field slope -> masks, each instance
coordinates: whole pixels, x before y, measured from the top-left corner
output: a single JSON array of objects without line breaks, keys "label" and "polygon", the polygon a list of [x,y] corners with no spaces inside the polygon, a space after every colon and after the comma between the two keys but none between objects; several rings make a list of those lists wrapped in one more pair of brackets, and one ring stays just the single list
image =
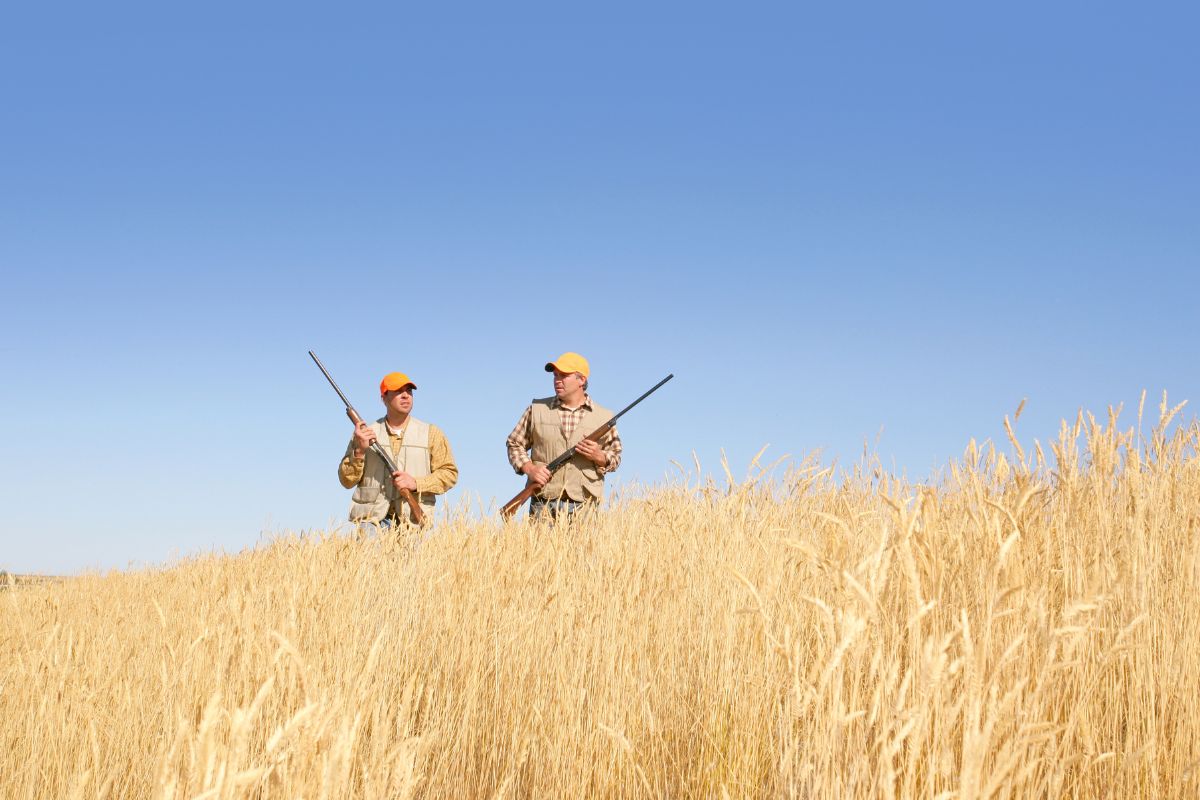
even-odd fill
[{"label": "field slope", "polygon": [[7,798],[678,797],[1196,797],[1200,789],[1200,428],[1194,423],[1146,435],[1081,416],[1050,450],[974,446],[933,485],[906,484],[867,464],[841,474],[812,462],[761,480],[659,487],[565,528],[452,519],[418,547],[379,538],[315,534],[285,537],[236,556],[196,557],[160,570],[83,577],[0,592],[0,795]]}]

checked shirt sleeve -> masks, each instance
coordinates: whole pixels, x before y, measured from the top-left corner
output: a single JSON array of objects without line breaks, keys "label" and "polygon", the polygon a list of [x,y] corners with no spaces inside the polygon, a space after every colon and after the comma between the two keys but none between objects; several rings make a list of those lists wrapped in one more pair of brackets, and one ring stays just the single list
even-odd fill
[{"label": "checked shirt sleeve", "polygon": [[459,471],[447,438],[442,430],[431,423],[429,444],[430,452],[430,475],[416,479],[417,491],[423,493],[444,494],[457,483]]},{"label": "checked shirt sleeve", "polygon": [[604,475],[615,471],[618,467],[620,463],[623,449],[622,443],[616,428],[614,426],[601,442],[601,446],[607,457],[607,462],[605,466],[597,468],[599,474]]},{"label": "checked shirt sleeve", "polygon": [[515,472],[520,475],[523,466],[531,461],[528,452],[530,448],[530,429],[532,414],[532,406],[528,406],[522,416],[507,438],[506,442],[509,461]]}]

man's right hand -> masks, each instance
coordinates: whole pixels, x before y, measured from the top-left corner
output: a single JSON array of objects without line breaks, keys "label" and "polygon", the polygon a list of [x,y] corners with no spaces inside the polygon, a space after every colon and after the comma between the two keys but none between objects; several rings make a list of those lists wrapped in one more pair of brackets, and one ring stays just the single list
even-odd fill
[{"label": "man's right hand", "polygon": [[360,461],[364,456],[366,451],[377,438],[375,431],[364,422],[360,422],[356,427],[354,433],[354,457]]},{"label": "man's right hand", "polygon": [[522,470],[529,480],[539,489],[545,486],[551,478],[551,474],[546,465],[531,461],[522,466]]}]

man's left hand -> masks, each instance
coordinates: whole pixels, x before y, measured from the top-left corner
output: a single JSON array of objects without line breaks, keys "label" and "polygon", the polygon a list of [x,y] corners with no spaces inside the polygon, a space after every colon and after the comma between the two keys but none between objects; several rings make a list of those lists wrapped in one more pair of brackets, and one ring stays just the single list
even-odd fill
[{"label": "man's left hand", "polygon": [[601,467],[606,466],[608,461],[607,453],[602,449],[598,443],[588,439],[585,439],[576,445],[576,453],[586,458]]},{"label": "man's left hand", "polygon": [[392,474],[393,483],[397,490],[401,490],[406,489],[410,491],[415,491],[417,487],[415,478],[406,472],[402,471],[397,471]]}]

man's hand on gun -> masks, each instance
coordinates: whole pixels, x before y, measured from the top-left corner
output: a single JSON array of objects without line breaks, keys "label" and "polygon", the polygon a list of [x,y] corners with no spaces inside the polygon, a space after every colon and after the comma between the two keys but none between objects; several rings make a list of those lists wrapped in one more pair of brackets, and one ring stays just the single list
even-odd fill
[{"label": "man's hand on gun", "polygon": [[356,427],[354,433],[354,454],[355,458],[360,460],[364,457],[367,450],[377,437],[375,431],[364,422],[360,422]]},{"label": "man's hand on gun", "polygon": [[532,484],[538,488],[545,486],[550,480],[551,474],[546,465],[536,462],[530,461],[523,466],[522,470]]},{"label": "man's hand on gun", "polygon": [[399,470],[392,474],[393,484],[397,490],[404,490],[415,491],[417,488],[415,477],[406,472]]},{"label": "man's hand on gun", "polygon": [[607,453],[602,449],[598,443],[589,439],[584,439],[575,446],[575,452],[591,461],[601,467],[606,466],[608,461]]}]

